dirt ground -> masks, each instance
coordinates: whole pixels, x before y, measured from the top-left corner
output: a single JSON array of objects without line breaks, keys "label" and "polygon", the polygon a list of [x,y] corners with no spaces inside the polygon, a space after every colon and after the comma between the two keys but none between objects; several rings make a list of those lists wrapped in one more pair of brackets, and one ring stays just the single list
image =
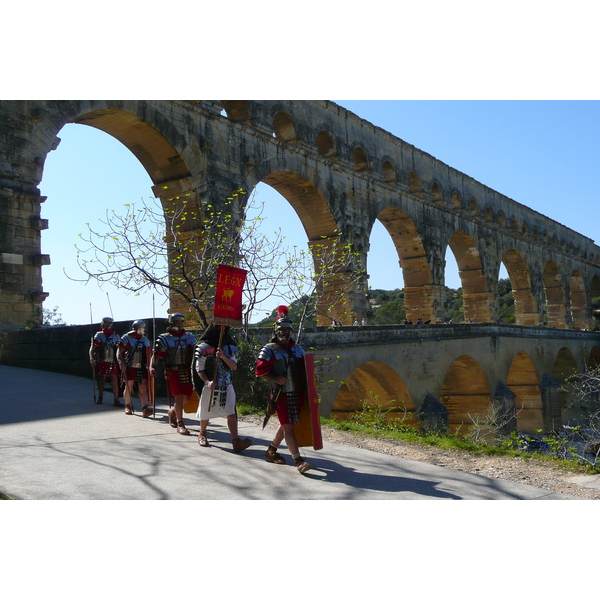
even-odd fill
[{"label": "dirt ground", "polygon": [[[323,426],[322,431],[324,443],[329,442],[342,444],[404,458],[480,475],[529,485],[539,488],[568,494],[590,500],[600,499],[600,475],[583,475],[537,460],[528,460],[518,457],[494,456],[474,456],[458,450],[448,450],[417,444],[366,437],[350,432],[341,431]],[[244,416],[239,419],[262,424],[262,417]],[[275,429],[277,422],[274,416],[267,425],[267,429]]]}]

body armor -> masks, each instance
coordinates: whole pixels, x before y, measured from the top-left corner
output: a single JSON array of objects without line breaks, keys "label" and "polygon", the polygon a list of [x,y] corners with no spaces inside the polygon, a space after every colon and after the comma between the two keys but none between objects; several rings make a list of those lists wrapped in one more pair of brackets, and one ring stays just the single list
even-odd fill
[{"label": "body armor", "polygon": [[174,336],[168,333],[161,334],[158,338],[156,344],[156,350],[162,352],[166,352],[165,361],[167,369],[171,370],[184,369],[189,368],[191,363],[191,351],[189,347],[195,345],[195,337],[186,331],[182,336]]},{"label": "body armor", "polygon": [[[300,346],[294,345],[290,348],[286,349],[282,348],[279,344],[272,342],[262,348],[259,354],[259,359],[269,360],[275,356],[275,361],[271,370],[271,374],[277,377],[282,376],[286,377],[286,381],[280,391],[284,393],[289,393],[303,391],[304,387],[302,384],[301,377],[300,359],[304,356],[304,351]],[[271,382],[272,390],[274,391],[279,387],[275,382]]]},{"label": "body armor", "polygon": [[94,337],[94,342],[96,346],[94,349],[94,356],[97,361],[111,363],[116,362],[116,348],[120,338],[114,331],[109,337],[103,332],[97,332]]},{"label": "body armor", "polygon": [[121,344],[125,347],[123,348],[125,355],[125,363],[127,367],[141,369],[146,368],[146,362],[147,356],[146,349],[150,344],[149,340],[144,336],[138,339],[129,334],[135,333],[132,331],[121,338]]}]

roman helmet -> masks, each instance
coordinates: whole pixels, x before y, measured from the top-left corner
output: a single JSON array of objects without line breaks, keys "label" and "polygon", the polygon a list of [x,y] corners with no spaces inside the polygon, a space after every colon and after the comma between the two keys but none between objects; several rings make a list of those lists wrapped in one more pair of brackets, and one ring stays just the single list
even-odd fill
[{"label": "roman helmet", "polygon": [[287,343],[290,341],[291,333],[293,328],[291,319],[288,316],[288,307],[284,305],[280,305],[277,310],[277,318],[274,327],[274,333],[278,341],[282,343]]},{"label": "roman helmet", "polygon": [[101,328],[104,330],[111,330],[113,325],[114,319],[110,317],[104,317],[101,322]]},{"label": "roman helmet", "polygon": [[169,325],[169,329],[177,331],[184,328],[185,318],[184,314],[178,313],[170,314],[168,319]]},{"label": "roman helmet", "polygon": [[133,331],[134,331],[139,334],[143,335],[145,334],[146,326],[146,322],[143,320],[137,320],[133,322],[132,327]]}]

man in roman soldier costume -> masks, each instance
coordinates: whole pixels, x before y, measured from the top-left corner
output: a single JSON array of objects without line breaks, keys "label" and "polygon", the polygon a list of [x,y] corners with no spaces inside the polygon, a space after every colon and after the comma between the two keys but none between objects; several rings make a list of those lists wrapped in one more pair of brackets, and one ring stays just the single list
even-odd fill
[{"label": "man in roman soldier costume", "polygon": [[132,325],[132,330],[120,338],[117,351],[117,359],[121,369],[123,379],[126,383],[124,392],[125,402],[125,415],[133,414],[132,399],[134,384],[137,383],[139,396],[142,406],[142,417],[147,418],[153,414],[152,406],[149,405],[147,353],[146,349],[150,346],[150,342],[145,335],[146,323],[142,320],[135,320]]},{"label": "man in roman soldier costume", "polygon": [[174,398],[174,407],[168,411],[169,423],[179,433],[183,435],[190,435],[189,431],[185,426],[183,419],[183,409],[193,391],[192,372],[191,368],[194,350],[196,341],[194,335],[184,329],[185,316],[179,313],[174,313],[169,316],[169,324],[167,332],[162,334],[157,338],[152,358],[150,374],[156,377],[156,364],[160,358],[165,358],[165,373],[170,391]]},{"label": "man in roman soldier costume", "polygon": [[119,381],[118,376],[119,372],[116,355],[116,350],[120,337],[112,328],[114,320],[110,317],[104,317],[101,322],[101,331],[97,332],[93,337],[89,352],[90,362],[94,371],[99,393],[97,404],[102,404],[106,378],[110,378],[114,400],[113,405],[117,407],[123,407],[123,405],[119,400]]},{"label": "man in roman soldier costume", "polygon": [[272,442],[266,453],[266,458],[277,464],[285,464],[285,459],[277,451],[279,445],[284,439],[299,472],[304,473],[310,469],[310,465],[301,457],[294,431],[294,423],[299,423],[299,414],[305,399],[305,393],[304,350],[291,338],[292,330],[292,321],[287,317],[288,311],[287,306],[279,306],[272,340],[260,350],[255,371],[256,376],[269,380],[271,384],[270,402],[274,402],[279,425]]},{"label": "man in roman soldier costume", "polygon": [[198,438],[198,442],[201,447],[209,447],[206,431],[210,418],[219,417],[226,417],[234,452],[239,453],[249,447],[252,443],[248,438],[243,439],[239,437],[238,432],[235,391],[232,382],[232,373],[237,367],[236,355],[238,351],[236,343],[229,331],[230,326],[223,326],[223,336],[220,340],[220,328],[211,324],[201,336],[195,350],[195,368],[196,372],[203,383],[197,415],[200,420],[200,430]]}]

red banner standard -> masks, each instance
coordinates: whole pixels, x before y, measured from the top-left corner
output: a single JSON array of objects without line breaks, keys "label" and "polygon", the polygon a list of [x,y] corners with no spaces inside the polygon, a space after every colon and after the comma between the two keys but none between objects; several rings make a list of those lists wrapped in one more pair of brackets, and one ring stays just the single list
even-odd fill
[{"label": "red banner standard", "polygon": [[219,265],[217,272],[215,297],[213,319],[214,324],[234,327],[238,327],[242,325],[242,293],[247,273],[245,270],[225,265]]}]

